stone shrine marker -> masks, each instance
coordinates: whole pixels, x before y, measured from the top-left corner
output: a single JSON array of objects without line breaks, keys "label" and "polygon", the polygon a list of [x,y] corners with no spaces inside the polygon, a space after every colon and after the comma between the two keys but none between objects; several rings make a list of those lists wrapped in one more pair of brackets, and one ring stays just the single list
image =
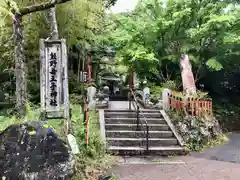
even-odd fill
[{"label": "stone shrine marker", "polygon": [[60,49],[60,44],[52,45],[54,44],[47,44],[47,47],[45,47],[46,55],[46,98],[46,111],[48,112],[56,111],[60,111],[61,91],[61,87],[62,83],[61,80],[61,76],[60,71],[61,73],[61,67],[60,65],[61,61],[60,56],[61,58]]},{"label": "stone shrine marker", "polygon": [[186,93],[186,95],[196,94],[196,88],[193,74],[191,64],[189,60],[189,58],[187,54],[182,54],[181,57],[180,62],[181,72],[183,88],[184,93]]},{"label": "stone shrine marker", "polygon": [[69,112],[69,102],[68,79],[68,73],[67,54],[66,43],[65,39],[59,40],[48,40],[40,39],[40,49],[41,71],[40,77],[41,85],[41,112],[46,114],[46,118],[64,118],[68,121],[70,121]]}]

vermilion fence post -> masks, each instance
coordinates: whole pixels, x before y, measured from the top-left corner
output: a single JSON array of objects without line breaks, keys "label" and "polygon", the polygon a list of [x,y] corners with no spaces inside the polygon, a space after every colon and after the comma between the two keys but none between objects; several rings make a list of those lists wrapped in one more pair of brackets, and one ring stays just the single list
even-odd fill
[{"label": "vermilion fence post", "polygon": [[171,98],[172,104],[171,105],[174,110],[175,107],[175,102],[174,95],[172,95]]},{"label": "vermilion fence post", "polygon": [[201,117],[201,100],[197,100],[198,102],[197,106],[198,116]]},{"label": "vermilion fence post", "polygon": [[212,101],[210,101],[210,115],[212,115]]},{"label": "vermilion fence post", "polygon": [[88,144],[88,109],[86,101],[84,104],[84,117],[85,131],[85,141],[87,147]]},{"label": "vermilion fence post", "polygon": [[178,108],[177,103],[178,105],[178,100],[176,96],[174,97],[175,101],[175,108],[177,109]]},{"label": "vermilion fence post", "polygon": [[184,111],[185,105],[184,101],[181,101],[181,107]]},{"label": "vermilion fence post", "polygon": [[207,103],[208,102],[207,108],[208,114],[209,116],[210,114],[210,101],[208,99]]},{"label": "vermilion fence post", "polygon": [[181,99],[182,98],[178,97],[178,109],[181,110]]},{"label": "vermilion fence post", "polygon": [[170,109],[172,109],[173,105],[172,107],[172,95],[170,93],[169,100]]},{"label": "vermilion fence post", "polygon": [[207,106],[207,102],[205,100],[204,103],[204,115],[208,114],[207,113],[207,108],[206,110]]},{"label": "vermilion fence post", "polygon": [[187,101],[187,103],[186,108],[187,106],[186,110],[188,115],[191,114],[191,100],[188,96]]},{"label": "vermilion fence post", "polygon": [[191,108],[192,116],[196,115],[195,114],[194,109],[195,111],[194,106],[194,99],[192,97],[190,103],[191,101]]},{"label": "vermilion fence post", "polygon": [[203,101],[200,101],[200,108],[201,116],[203,116]]}]

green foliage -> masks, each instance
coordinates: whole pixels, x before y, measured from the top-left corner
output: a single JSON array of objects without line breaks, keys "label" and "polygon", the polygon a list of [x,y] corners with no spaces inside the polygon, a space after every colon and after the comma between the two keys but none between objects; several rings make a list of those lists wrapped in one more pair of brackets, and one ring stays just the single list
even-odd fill
[{"label": "green foliage", "polygon": [[226,99],[219,102],[219,101],[214,103],[214,108],[213,106],[214,112],[214,113],[219,120],[220,123],[223,128],[223,130],[227,132],[238,131],[239,129],[240,121],[239,123],[240,113],[240,108],[237,103],[237,105],[233,104],[227,100]]},{"label": "green foliage", "polygon": [[164,82],[160,85],[164,88],[167,88],[172,90],[176,90],[177,88],[177,86],[175,82],[170,80],[165,82]]},{"label": "green foliage", "polygon": [[150,86],[151,92],[150,91],[151,95],[151,102],[156,103],[160,100],[158,99],[162,97],[162,92],[164,88],[160,86],[152,85]]},{"label": "green foliage", "polygon": [[214,70],[219,71],[223,69],[223,66],[214,58],[212,58],[210,59],[206,62],[206,64],[211,70]]},{"label": "green foliage", "polygon": [[192,151],[196,151],[200,152],[204,150],[206,148],[211,148],[217,145],[222,145],[228,142],[228,139],[226,135],[225,134],[222,134],[218,135],[215,139],[209,140],[204,140],[203,137],[196,135],[196,136],[191,138],[187,143],[187,149],[190,153]]},{"label": "green foliage", "polygon": [[172,79],[176,80],[180,73],[179,62],[180,54],[184,52],[188,53],[192,64],[194,73],[198,81],[209,71],[220,71],[230,63],[225,60],[234,58],[229,53],[231,50],[231,54],[239,52],[239,48],[229,49],[231,47],[239,43],[239,30],[236,28],[240,26],[237,14],[239,14],[239,8],[233,8],[230,10],[225,10],[230,4],[226,1],[219,1],[213,2],[209,0],[202,2],[187,0],[179,1],[175,0],[167,1],[165,5],[158,1],[140,1],[135,11],[127,13],[112,15],[109,21],[110,25],[108,30],[105,35],[109,38],[109,43],[117,48],[117,57],[123,63],[137,70],[140,76],[143,74],[148,76],[153,76],[164,82]]},{"label": "green foliage", "polygon": [[15,18],[12,16],[14,16],[12,12],[13,10],[17,12],[18,11],[18,7],[15,1],[11,0],[1,0],[0,5],[0,18],[1,16],[0,23],[0,27],[4,26],[5,25],[5,21],[8,16],[13,17],[11,18]]},{"label": "green foliage", "polygon": [[77,169],[77,173],[74,179],[89,179],[91,175],[92,176],[97,175],[93,173],[95,172],[96,173],[101,174],[103,169],[108,168],[111,164],[113,159],[110,155],[106,154],[105,145],[103,141],[101,140],[100,135],[100,130],[98,118],[99,117],[97,112],[95,111],[90,111],[89,114],[89,144],[86,150],[85,147],[85,141],[83,119],[83,114],[81,113],[80,106],[74,106],[78,108],[73,108],[72,113],[73,114],[72,119],[72,125],[74,134],[77,139],[79,143],[79,147],[81,150],[81,154],[76,158],[78,159],[76,169]]}]

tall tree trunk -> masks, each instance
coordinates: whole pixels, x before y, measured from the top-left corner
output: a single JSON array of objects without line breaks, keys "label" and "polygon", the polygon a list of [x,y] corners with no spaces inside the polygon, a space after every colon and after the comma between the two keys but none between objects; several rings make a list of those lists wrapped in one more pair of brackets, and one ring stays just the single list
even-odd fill
[{"label": "tall tree trunk", "polygon": [[22,16],[18,14],[15,14],[15,17],[13,25],[14,34],[15,50],[15,67],[16,87],[16,108],[19,113],[19,115],[23,117],[24,116],[26,115],[26,105],[25,107],[27,96],[26,88],[27,84],[26,75],[25,63],[24,48],[23,29],[22,20]]},{"label": "tall tree trunk", "polygon": [[58,34],[58,27],[56,17],[56,8],[54,7],[55,8],[50,8],[48,11],[48,17],[50,25],[51,34],[50,38],[51,36],[51,39],[55,40],[58,39],[59,35]]},{"label": "tall tree trunk", "polygon": [[[53,40],[57,40],[59,37],[58,31],[58,27],[56,17],[56,8],[54,7],[49,9],[48,10],[48,18],[50,25],[50,39]],[[62,93],[61,99],[61,103],[65,102],[64,101],[64,94]],[[61,82],[61,91],[64,92],[63,82],[62,84]],[[63,73],[64,71],[63,67],[62,69],[61,67],[62,71]],[[63,79],[63,75],[62,73],[62,77]]]},{"label": "tall tree trunk", "polygon": [[80,82],[80,78],[81,64],[80,54],[78,51],[78,64],[77,77],[77,82],[79,83]]},{"label": "tall tree trunk", "polygon": [[22,116],[22,117],[26,115],[26,109],[27,91],[26,93],[27,87],[26,70],[25,65],[24,46],[23,29],[22,20],[22,16],[35,12],[45,10],[51,8],[51,12],[53,20],[49,22],[51,22],[51,26],[53,34],[52,33],[53,38],[58,38],[58,32],[55,14],[55,5],[57,4],[61,4],[69,1],[71,0],[49,0],[49,2],[37,4],[19,9],[18,12],[15,10],[13,10],[14,16],[13,29],[14,33],[15,53],[15,66],[16,88],[16,108],[18,111],[20,116]]}]

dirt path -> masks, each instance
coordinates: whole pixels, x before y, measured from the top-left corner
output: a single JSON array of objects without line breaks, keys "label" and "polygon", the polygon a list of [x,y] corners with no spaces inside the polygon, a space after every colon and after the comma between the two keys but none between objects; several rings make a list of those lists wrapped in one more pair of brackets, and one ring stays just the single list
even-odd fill
[{"label": "dirt path", "polygon": [[168,160],[164,159],[165,163],[160,164],[156,162],[154,163],[145,163],[148,161],[138,161],[137,159],[129,161],[126,161],[118,166],[110,170],[119,180],[238,180],[240,175],[240,133],[234,133],[229,136],[230,140],[228,144],[210,149],[208,149],[203,153],[192,153],[191,155],[183,157],[175,157]]}]

